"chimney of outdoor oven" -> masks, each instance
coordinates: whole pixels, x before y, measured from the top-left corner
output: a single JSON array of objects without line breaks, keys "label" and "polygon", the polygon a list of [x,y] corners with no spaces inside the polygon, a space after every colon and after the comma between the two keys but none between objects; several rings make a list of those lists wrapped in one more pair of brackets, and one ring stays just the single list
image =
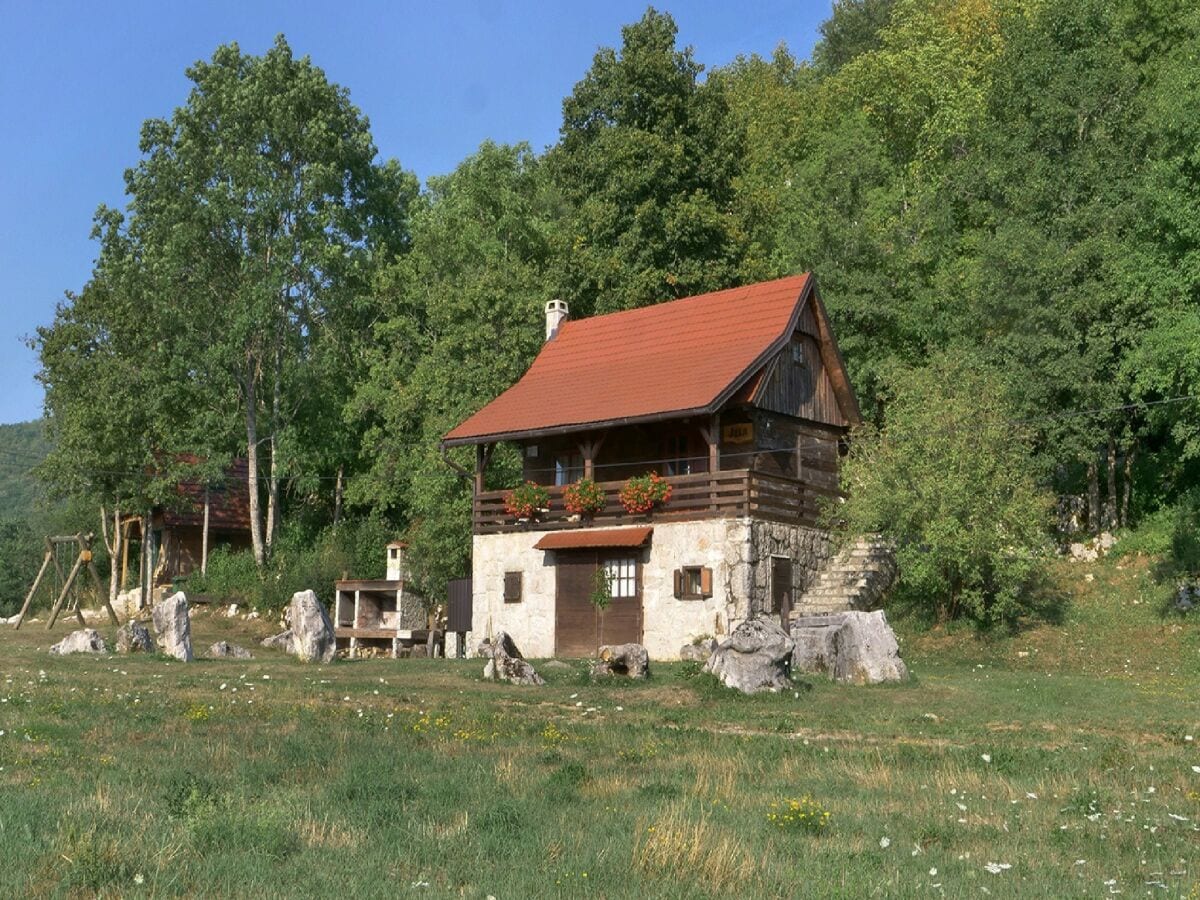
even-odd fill
[{"label": "chimney of outdoor oven", "polygon": [[568,304],[560,299],[555,299],[546,303],[545,307],[546,325],[546,340],[548,341],[556,335],[562,322],[568,318],[569,314]]},{"label": "chimney of outdoor oven", "polygon": [[387,581],[405,581],[408,577],[404,556],[407,544],[401,541],[393,541],[387,545],[386,574]]}]

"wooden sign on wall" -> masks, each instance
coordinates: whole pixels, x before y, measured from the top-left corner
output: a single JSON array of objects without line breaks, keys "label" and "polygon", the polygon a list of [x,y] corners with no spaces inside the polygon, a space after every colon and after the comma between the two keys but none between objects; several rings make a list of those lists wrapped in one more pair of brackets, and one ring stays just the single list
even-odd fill
[{"label": "wooden sign on wall", "polygon": [[724,443],[735,444],[748,443],[752,441],[754,436],[753,423],[737,423],[735,424],[727,424],[722,429],[722,438]]}]

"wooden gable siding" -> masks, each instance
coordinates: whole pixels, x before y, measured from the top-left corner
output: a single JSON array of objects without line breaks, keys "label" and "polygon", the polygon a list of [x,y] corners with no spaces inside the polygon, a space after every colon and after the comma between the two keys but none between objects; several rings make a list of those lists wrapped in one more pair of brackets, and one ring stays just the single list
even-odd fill
[{"label": "wooden gable siding", "polygon": [[[819,344],[816,338],[798,329],[789,344],[767,364],[764,374],[750,402],[760,409],[834,426],[843,427],[848,424],[842,413],[837,396],[822,361]],[[796,352],[803,354],[803,362],[794,362]],[[817,327],[814,319],[811,327]]]}]

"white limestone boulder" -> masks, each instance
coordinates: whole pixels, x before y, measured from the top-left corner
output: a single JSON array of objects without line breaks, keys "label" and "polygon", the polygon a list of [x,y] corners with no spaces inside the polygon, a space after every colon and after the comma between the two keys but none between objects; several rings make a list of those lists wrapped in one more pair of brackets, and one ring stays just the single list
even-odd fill
[{"label": "white limestone boulder", "polygon": [[187,598],[183,592],[177,592],[153,606],[152,620],[159,649],[165,654],[184,662],[194,661],[190,630],[190,621]]},{"label": "white limestone boulder", "polygon": [[493,640],[480,645],[479,652],[489,657],[483,673],[486,680],[503,681],[518,685],[543,685],[545,682],[530,663],[524,659],[511,637],[505,632],[500,632]]},{"label": "white limestone boulder", "polygon": [[129,621],[118,630],[116,644],[117,653],[126,654],[140,652],[152,654],[158,651],[155,642],[148,629],[141,622]]},{"label": "white limestone boulder", "polygon": [[104,641],[97,631],[93,629],[79,629],[65,636],[61,641],[50,647],[49,652],[54,655],[66,655],[76,653],[107,653],[107,647]]},{"label": "white limestone boulder", "polygon": [[207,653],[209,658],[253,659],[251,651],[223,640],[212,644]]},{"label": "white limestone boulder", "polygon": [[591,676],[599,677],[621,676],[638,679],[646,678],[649,674],[649,658],[647,650],[643,645],[635,643],[627,643],[619,645],[603,645],[598,650],[597,659],[591,669]]},{"label": "white limestone boulder", "polygon": [[333,626],[324,607],[312,590],[294,593],[289,610],[289,617],[292,639],[292,650],[302,661],[329,663],[335,658],[336,644]]},{"label": "white limestone boulder", "polygon": [[855,611],[799,618],[792,623],[792,634],[795,644],[792,660],[792,671],[807,674],[825,674],[839,682],[861,684],[903,681],[907,676],[907,669],[899,654],[898,643],[883,610],[870,612]]},{"label": "white limestone boulder", "polygon": [[705,666],[705,671],[712,673],[727,686],[749,694],[765,691],[776,692],[790,686],[788,675],[794,642],[777,622],[765,618],[753,618],[743,622],[715,650]]}]

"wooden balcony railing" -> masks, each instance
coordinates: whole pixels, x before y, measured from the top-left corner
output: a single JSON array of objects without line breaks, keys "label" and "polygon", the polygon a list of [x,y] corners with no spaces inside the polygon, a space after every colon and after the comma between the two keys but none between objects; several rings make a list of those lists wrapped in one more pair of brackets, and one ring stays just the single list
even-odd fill
[{"label": "wooden balcony railing", "polygon": [[828,498],[840,496],[839,492],[819,487],[794,479],[746,469],[668,477],[674,489],[667,504],[647,514],[629,514],[621,504],[618,495],[624,481],[598,482],[606,497],[603,509],[589,519],[574,518],[564,507],[562,486],[550,486],[549,509],[532,522],[518,522],[504,510],[504,499],[507,491],[487,491],[474,499],[473,526],[476,535],[525,530],[556,530],[585,527],[750,516],[788,524],[817,526],[822,505]]}]

